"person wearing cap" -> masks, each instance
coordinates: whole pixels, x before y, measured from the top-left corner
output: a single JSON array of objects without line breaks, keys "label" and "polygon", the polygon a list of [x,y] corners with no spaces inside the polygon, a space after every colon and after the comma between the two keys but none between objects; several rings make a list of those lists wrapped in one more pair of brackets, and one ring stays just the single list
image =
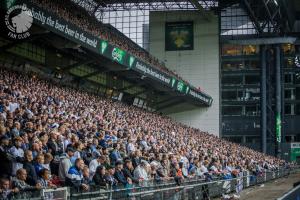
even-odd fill
[{"label": "person wearing cap", "polygon": [[22,161],[23,163],[24,159],[24,152],[22,148],[21,149],[23,139],[19,136],[14,138],[14,146],[10,148],[9,152],[14,158],[12,169],[12,175],[16,175],[16,171],[21,168],[23,167]]},{"label": "person wearing cap", "polygon": [[68,146],[66,150],[66,154],[65,156],[61,158],[61,160],[59,164],[59,172],[58,170],[59,177],[62,182],[65,182],[66,174],[67,176],[68,172],[72,165],[71,160],[72,156],[73,157],[75,150],[74,151],[73,147],[69,146],[69,148]]}]

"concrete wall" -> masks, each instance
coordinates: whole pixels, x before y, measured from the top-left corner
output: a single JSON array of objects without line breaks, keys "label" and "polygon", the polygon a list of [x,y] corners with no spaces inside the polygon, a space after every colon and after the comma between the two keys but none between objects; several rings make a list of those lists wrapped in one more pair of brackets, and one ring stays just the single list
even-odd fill
[{"label": "concrete wall", "polygon": [[[213,103],[211,107],[207,108],[196,108],[192,110],[181,112],[176,112],[176,107],[162,111],[176,120],[184,123],[190,126],[195,127],[215,135],[219,135],[220,129],[220,122],[219,87],[219,79],[220,75],[219,70],[219,42],[218,17],[211,13],[209,21],[202,18],[200,13],[196,11],[172,11],[170,12],[150,12],[150,52],[162,61],[164,61],[169,68],[176,71],[182,77],[187,80],[196,87],[201,87],[202,91],[208,93],[213,99]],[[165,51],[165,22],[177,22],[180,21],[194,21],[194,50],[178,51]]]}]

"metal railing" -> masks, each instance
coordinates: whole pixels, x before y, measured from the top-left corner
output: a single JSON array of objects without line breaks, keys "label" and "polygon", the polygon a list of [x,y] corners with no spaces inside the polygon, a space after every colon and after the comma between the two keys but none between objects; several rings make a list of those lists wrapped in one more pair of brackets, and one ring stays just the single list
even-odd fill
[{"label": "metal railing", "polygon": [[[91,187],[90,192],[84,192],[78,191],[68,188],[66,191],[68,199],[81,200],[91,200],[89,199],[98,200],[151,200],[149,199],[162,200],[203,200],[221,196],[225,194],[236,192],[238,193],[241,189],[264,183],[276,179],[287,176],[290,174],[299,172],[298,168],[296,169],[283,169],[275,171],[267,171],[253,175],[248,172],[245,172],[238,177],[226,180],[216,178],[211,181],[207,182],[203,179],[188,180],[179,185],[172,181],[165,183],[157,183],[152,181],[147,183],[146,186],[137,186],[125,188],[115,188],[111,187],[109,188]],[[34,192],[26,192],[20,193],[11,199],[26,199],[35,200],[48,199],[43,197],[44,192],[38,191]],[[59,193],[55,190],[47,190],[48,196],[63,195],[66,194]]]}]

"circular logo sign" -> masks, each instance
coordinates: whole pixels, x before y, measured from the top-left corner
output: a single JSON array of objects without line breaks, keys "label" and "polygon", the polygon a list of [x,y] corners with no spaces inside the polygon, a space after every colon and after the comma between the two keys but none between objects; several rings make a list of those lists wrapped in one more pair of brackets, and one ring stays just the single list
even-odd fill
[{"label": "circular logo sign", "polygon": [[7,12],[5,16],[5,23],[7,27],[9,30],[8,36],[14,39],[24,39],[30,36],[30,35],[28,31],[32,25],[33,21],[33,16],[31,10],[29,10],[25,4],[23,5],[17,5],[10,8]]}]

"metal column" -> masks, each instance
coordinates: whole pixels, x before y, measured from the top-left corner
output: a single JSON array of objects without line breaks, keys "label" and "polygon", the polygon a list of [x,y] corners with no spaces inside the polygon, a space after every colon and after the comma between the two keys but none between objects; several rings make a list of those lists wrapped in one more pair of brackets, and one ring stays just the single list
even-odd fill
[{"label": "metal column", "polygon": [[275,48],[275,60],[276,74],[275,78],[276,84],[276,97],[275,101],[276,107],[276,136],[275,153],[277,157],[281,157],[281,131],[282,107],[282,90],[281,71],[281,50],[279,45],[276,45]]},{"label": "metal column", "polygon": [[263,153],[266,153],[267,151],[267,80],[266,67],[267,69],[266,62],[266,53],[267,49],[265,45],[261,45],[261,88],[261,149]]}]

